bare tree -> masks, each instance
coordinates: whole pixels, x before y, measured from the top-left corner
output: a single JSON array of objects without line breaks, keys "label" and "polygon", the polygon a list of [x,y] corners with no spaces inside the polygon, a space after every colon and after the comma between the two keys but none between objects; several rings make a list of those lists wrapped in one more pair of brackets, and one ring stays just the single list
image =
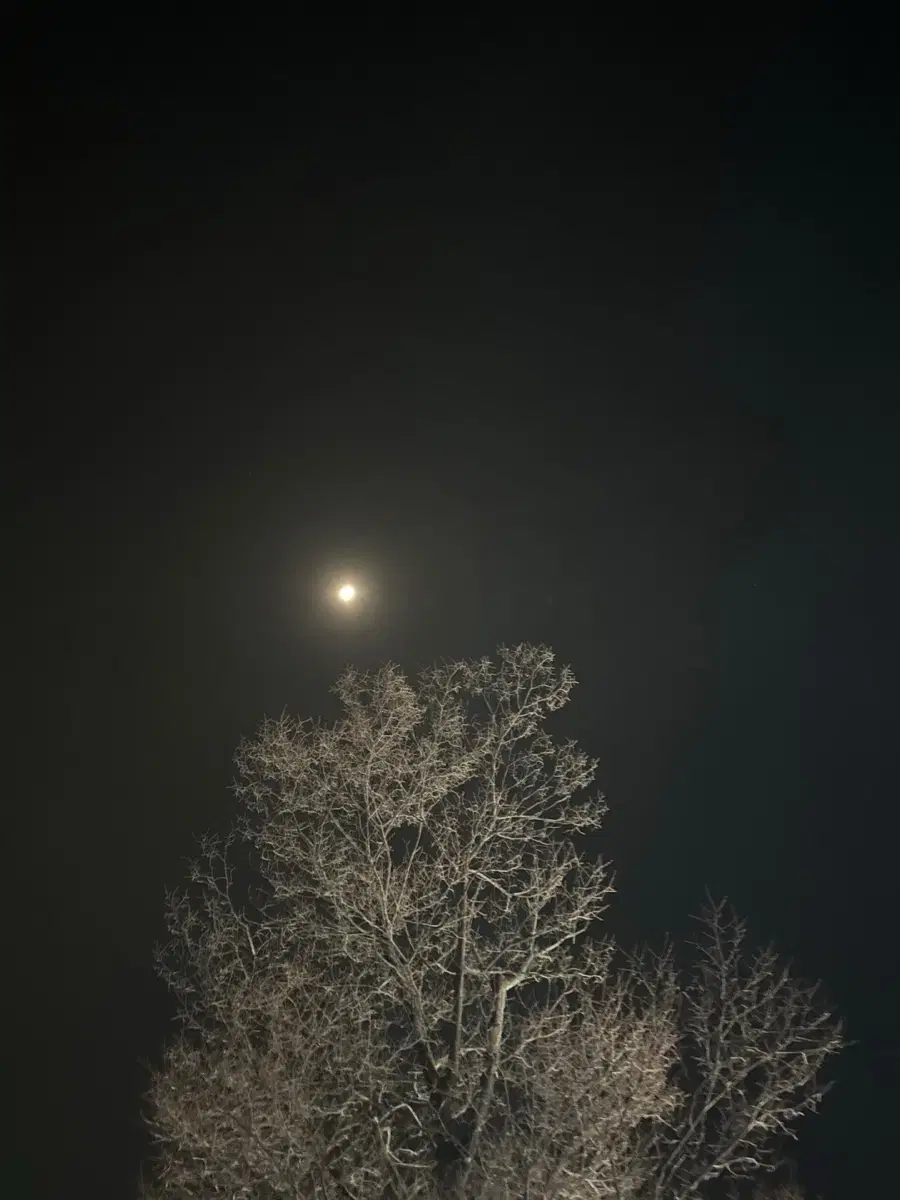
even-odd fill
[{"label": "bare tree", "polygon": [[278,718],[237,751],[240,833],[252,848],[261,886],[238,889],[230,843],[206,839],[187,890],[169,896],[169,943],[158,952],[159,968],[179,1000],[180,1028],[151,1084],[149,1124],[156,1144],[156,1197],[344,1197],[352,1200],[456,1197],[669,1200],[707,1193],[709,1184],[766,1168],[780,1136],[819,1101],[818,1069],[840,1043],[840,1033],[767,950],[745,966],[740,953],[743,928],[716,906],[707,915],[699,971],[682,987],[672,954],[621,961],[596,932],[613,885],[583,836],[600,829],[604,798],[586,792],[597,766],[573,744],[550,736],[546,719],[567,703],[575,678],[546,648],[523,645],[483,660],[436,667],[412,683],[391,665],[370,676],[347,670],[335,687],[345,715],[333,725]]},{"label": "bare tree", "polygon": [[710,903],[701,915],[702,929],[694,973],[680,993],[680,1061],[671,1081],[679,1097],[673,1115],[649,1129],[644,1150],[654,1161],[653,1184],[645,1194],[655,1200],[705,1195],[713,1183],[778,1169],[785,1140],[796,1135],[796,1122],[817,1108],[825,1092],[820,1076],[826,1060],[843,1046],[841,1028],[817,1002],[818,985],[808,986],[793,977],[771,947],[745,955],[746,926],[723,905]]}]

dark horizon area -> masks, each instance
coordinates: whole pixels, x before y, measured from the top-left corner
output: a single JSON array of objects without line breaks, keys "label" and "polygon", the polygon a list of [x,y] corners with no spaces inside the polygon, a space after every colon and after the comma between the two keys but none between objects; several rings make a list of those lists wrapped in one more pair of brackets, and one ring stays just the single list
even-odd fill
[{"label": "dark horizon area", "polygon": [[[610,808],[601,850],[617,867],[610,927],[626,944],[686,934],[707,890],[731,899],[759,943],[773,940],[804,976],[819,978],[855,1042],[834,1066],[835,1089],[802,1129],[796,1156],[810,1194],[840,1200],[889,1189],[900,1077],[899,887],[892,836],[898,772],[900,343],[900,111],[895,56],[886,26],[824,5],[742,31],[670,17],[629,34],[569,25],[527,28],[460,17],[441,29],[382,20],[325,34],[217,21],[191,31],[129,14],[112,21],[21,6],[4,20],[9,158],[6,312],[11,537],[13,790],[14,930],[9,980],[17,1129],[12,1192],[17,1196],[132,1196],[144,1153],[139,1097],[170,1028],[170,1004],[151,966],[167,888],[180,883],[197,834],[232,823],[231,753],[267,713],[332,714],[329,686],[345,664],[419,667],[525,640],[549,643],[580,679],[561,726],[595,756]],[[372,601],[353,618],[327,608],[326,582],[345,569],[367,583]]]}]

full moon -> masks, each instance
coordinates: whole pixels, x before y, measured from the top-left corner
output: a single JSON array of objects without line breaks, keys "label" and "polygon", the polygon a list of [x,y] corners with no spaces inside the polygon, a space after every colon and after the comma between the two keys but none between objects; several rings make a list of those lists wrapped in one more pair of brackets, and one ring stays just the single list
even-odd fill
[{"label": "full moon", "polygon": [[338,596],[341,601],[348,603],[354,599],[356,594],[356,590],[354,586],[350,584],[343,584],[338,591]]}]

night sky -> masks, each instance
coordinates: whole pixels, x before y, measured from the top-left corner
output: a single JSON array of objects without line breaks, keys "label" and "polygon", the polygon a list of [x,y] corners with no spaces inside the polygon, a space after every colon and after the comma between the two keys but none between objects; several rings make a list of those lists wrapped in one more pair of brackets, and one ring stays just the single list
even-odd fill
[{"label": "night sky", "polygon": [[[738,31],[730,9],[716,26],[638,18],[632,31],[484,21],[447,12],[424,26],[338,14],[331,30],[165,23],[155,9],[115,26],[75,5],[64,19],[28,4],[4,19],[7,144],[4,377],[16,411],[7,441],[13,617],[7,626],[12,776],[6,790],[13,885],[7,905],[7,1041],[16,1057],[17,1149],[5,1168],[17,1197],[128,1197],[145,1149],[138,1113],[146,1071],[170,1028],[168,1000],[151,967],[167,886],[178,885],[197,833],[231,824],[231,752],[265,714],[335,715],[328,687],[344,664],[420,666],[525,640],[550,642],[581,680],[564,727],[595,755],[611,808],[602,850],[618,867],[610,928],[627,942],[685,933],[706,889],[732,899],[760,941],[774,938],[803,974],[822,978],[857,1044],[834,1066],[837,1085],[801,1138],[803,1177],[828,1200],[887,1194],[894,1167],[900,1081],[897,824],[900,561],[900,128],[895,53],[886,29],[822,4]],[[369,608],[340,620],[322,602],[326,580],[347,569],[371,586]]]}]

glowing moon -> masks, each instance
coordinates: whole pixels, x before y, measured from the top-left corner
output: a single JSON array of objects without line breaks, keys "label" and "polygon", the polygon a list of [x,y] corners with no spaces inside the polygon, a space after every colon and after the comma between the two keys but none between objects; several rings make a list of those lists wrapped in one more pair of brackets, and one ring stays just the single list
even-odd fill
[{"label": "glowing moon", "polygon": [[354,586],[350,584],[343,584],[338,591],[338,596],[341,601],[345,603],[351,602],[356,597],[356,590]]}]

